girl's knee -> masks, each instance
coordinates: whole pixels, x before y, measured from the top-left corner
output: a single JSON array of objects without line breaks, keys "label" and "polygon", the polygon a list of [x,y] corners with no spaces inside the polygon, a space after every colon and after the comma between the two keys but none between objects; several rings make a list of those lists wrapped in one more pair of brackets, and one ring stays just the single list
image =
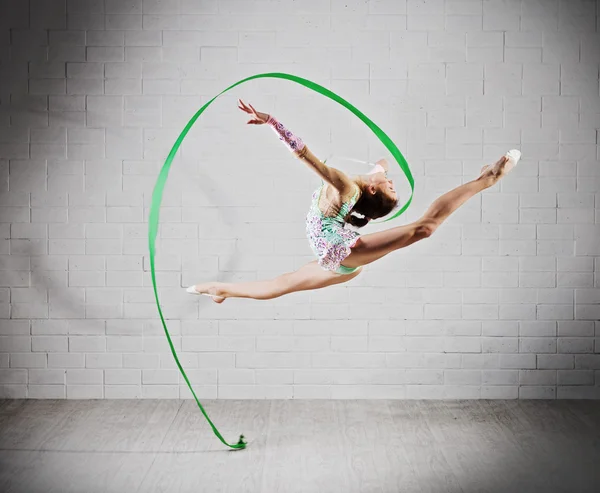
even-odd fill
[{"label": "girl's knee", "polygon": [[422,219],[416,224],[415,229],[415,235],[421,238],[427,238],[433,235],[439,225],[437,221],[430,219]]}]

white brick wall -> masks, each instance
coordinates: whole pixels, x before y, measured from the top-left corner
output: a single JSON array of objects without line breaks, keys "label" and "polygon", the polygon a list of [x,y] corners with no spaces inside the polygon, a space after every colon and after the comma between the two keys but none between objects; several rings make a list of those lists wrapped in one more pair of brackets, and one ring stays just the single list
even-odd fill
[{"label": "white brick wall", "polygon": [[[221,305],[186,295],[182,287],[205,280],[242,281],[272,277],[313,260],[304,235],[304,217],[318,180],[280,144],[270,129],[245,126],[247,118],[234,105],[238,96],[282,120],[322,158],[331,153],[374,159],[384,155],[384,148],[354,116],[331,101],[290,82],[262,79],[239,87],[218,99],[193,127],[173,165],[163,200],[157,262],[160,297],[174,344],[199,398],[600,398],[600,95],[600,2],[596,0],[340,0],[323,1],[159,0],[2,0],[0,8],[0,398],[192,398],[172,358],[154,303],[147,249],[147,220],[153,186],[165,157],[183,126],[200,106],[235,81],[257,73],[282,71],[308,78],[339,92],[382,127],[406,155],[417,181],[414,202],[403,218],[384,225],[389,228],[417,218],[437,195],[476,176],[480,168],[514,146],[524,151],[520,166],[498,186],[472,199],[429,239],[370,265],[352,283],[268,301],[230,300]],[[396,167],[392,167],[399,186],[406,187]]]}]

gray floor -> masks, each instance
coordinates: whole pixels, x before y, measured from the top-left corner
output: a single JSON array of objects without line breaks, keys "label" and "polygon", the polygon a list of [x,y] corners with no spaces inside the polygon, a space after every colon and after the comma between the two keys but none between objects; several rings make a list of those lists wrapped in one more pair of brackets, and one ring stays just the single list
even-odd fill
[{"label": "gray floor", "polygon": [[0,492],[196,492],[287,492],[382,492],[578,492],[600,492],[600,401],[383,401],[247,401],[225,400],[204,402],[205,409],[226,440],[235,443],[242,432],[250,442],[246,450],[229,450],[218,441],[194,401],[98,401],[0,400]]}]

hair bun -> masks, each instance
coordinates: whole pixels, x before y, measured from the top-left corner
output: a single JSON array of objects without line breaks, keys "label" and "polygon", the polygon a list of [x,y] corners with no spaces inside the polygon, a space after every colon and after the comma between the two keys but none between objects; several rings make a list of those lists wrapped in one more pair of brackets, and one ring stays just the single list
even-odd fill
[{"label": "hair bun", "polygon": [[352,211],[348,214],[346,218],[346,222],[358,228],[362,227],[369,223],[370,219],[361,214]]}]

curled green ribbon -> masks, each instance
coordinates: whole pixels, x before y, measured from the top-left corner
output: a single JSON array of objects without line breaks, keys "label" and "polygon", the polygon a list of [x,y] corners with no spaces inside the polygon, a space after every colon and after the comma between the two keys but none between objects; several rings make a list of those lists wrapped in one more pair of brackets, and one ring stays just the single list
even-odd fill
[{"label": "curled green ribbon", "polygon": [[161,308],[157,290],[155,268],[155,242],[158,230],[160,208],[163,192],[171,165],[176,153],[188,132],[199,117],[212,102],[222,94],[243,83],[257,78],[278,78],[293,81],[332,99],[348,109],[363,121],[368,126],[391,153],[404,173],[411,187],[411,193],[405,204],[392,217],[380,222],[386,222],[396,217],[405,211],[412,201],[414,190],[414,180],[406,160],[392,140],[373,122],[369,118],[347,101],[326,88],[306,79],[285,73],[265,73],[248,77],[233,84],[224,90],[201,107],[186,125],[178,137],[166,159],[157,179],[153,192],[149,216],[149,225],[148,234],[151,276],[155,298],[160,318],[172,353],[177,365],[187,384],[198,406],[209,423],[213,431],[223,444],[234,449],[242,449],[246,447],[245,437],[241,434],[238,443],[231,445],[225,441],[208,416],[198,399],[180,362],[173,345]]}]

